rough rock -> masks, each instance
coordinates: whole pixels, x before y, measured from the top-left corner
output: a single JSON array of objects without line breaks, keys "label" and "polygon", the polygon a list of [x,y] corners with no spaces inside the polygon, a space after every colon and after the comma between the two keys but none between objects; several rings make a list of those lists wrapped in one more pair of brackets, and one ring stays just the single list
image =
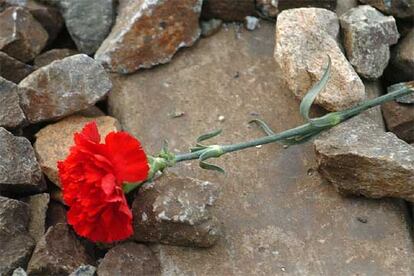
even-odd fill
[{"label": "rough rock", "polygon": [[63,204],[60,203],[53,200],[51,200],[48,207],[47,211],[47,215],[46,222],[47,227],[53,226],[59,223],[66,223],[66,210]]},{"label": "rough rock", "polygon": [[413,16],[414,16],[414,2],[411,0],[394,0],[390,1],[386,0],[358,0],[361,2],[370,5],[387,14],[390,14],[396,17],[405,18],[409,18]]},{"label": "rough rock", "polygon": [[128,243],[119,244],[108,251],[100,264],[97,272],[99,276],[126,275],[156,276],[161,274],[160,264],[158,259],[150,249],[145,245],[132,242],[126,242]]},{"label": "rough rock", "polygon": [[314,142],[320,173],[340,192],[344,194],[352,194],[375,198],[388,197],[393,197],[402,198],[410,201],[414,201],[414,149],[410,145],[399,139],[394,134],[384,132],[376,123],[367,117],[360,116],[336,127],[324,134]]},{"label": "rough rock", "polygon": [[[203,250],[184,247],[162,245],[156,246],[163,275],[342,275],[392,275],[396,274],[409,275],[414,274],[414,251],[406,216],[406,207],[388,199],[378,201],[361,198],[344,198],[322,180],[316,170],[315,156],[311,144],[303,144],[285,149],[277,143],[226,155],[211,161],[227,170],[225,175],[200,169],[196,160],[182,163],[168,170],[180,176],[206,180],[220,185],[221,193],[211,212],[222,223],[223,235],[215,246]],[[249,126],[246,122],[258,117],[268,122],[276,132],[300,125],[304,122],[299,113],[299,104],[284,84],[281,70],[273,58],[275,28],[273,23],[262,22],[261,27],[252,33],[231,24],[207,39],[200,40],[196,45],[177,54],[170,64],[128,76],[113,75],[114,87],[108,98],[109,112],[119,119],[124,129],[139,138],[148,154],[159,152],[163,139],[168,139],[171,152],[187,152],[190,147],[194,146],[196,137],[213,129],[222,128],[224,134],[211,140],[211,144],[247,141],[264,135],[257,127]],[[175,111],[185,112],[184,116],[172,119],[170,114]],[[366,224],[356,219],[362,216],[369,218]],[[225,116],[226,121],[219,121],[218,116]]]},{"label": "rough rock", "polygon": [[390,45],[398,43],[399,35],[395,19],[391,16],[385,16],[374,8],[368,5],[364,5],[351,9],[340,17],[340,21],[343,33],[344,40],[344,44],[348,59],[358,73],[362,76],[369,79],[376,79],[382,76],[385,68],[387,67],[390,56]]},{"label": "rough rock", "polygon": [[212,35],[218,32],[220,29],[222,25],[223,21],[219,19],[213,19],[215,18],[208,20],[203,20],[200,22],[201,32],[201,36],[203,37],[207,37]]},{"label": "rough rock", "polygon": [[0,103],[1,101],[0,110],[0,127],[9,128],[13,128],[17,127],[23,123],[25,119],[25,116],[19,104],[18,88],[17,85],[1,77],[0,78]]},{"label": "rough rock", "polygon": [[214,245],[217,241],[221,233],[220,226],[217,219],[211,215],[209,210],[216,200],[218,196],[218,186],[210,182],[186,177],[182,178],[174,175],[169,174],[161,177],[152,183],[144,186],[140,191],[133,203],[132,207],[134,218],[134,236],[135,240],[145,242],[156,242],[165,244],[198,247],[209,247]]},{"label": "rough rock", "polygon": [[103,67],[93,59],[83,54],[79,54],[56,61],[35,71],[19,83],[19,87],[24,88],[20,90],[21,105],[29,121],[33,123],[59,118],[87,108],[103,98],[111,88],[111,82]]},{"label": "rough rock", "polygon": [[390,65],[385,73],[387,78],[394,83],[400,82],[409,81],[413,80],[414,76],[414,27],[406,37],[405,37],[399,42],[397,46],[393,48],[391,56]]},{"label": "rough rock", "polygon": [[94,117],[105,116],[105,114],[101,109],[96,106],[92,106],[84,110],[78,112],[74,115],[77,115],[85,117]]},{"label": "rough rock", "polygon": [[66,224],[57,224],[57,225],[50,227],[46,233],[38,243],[37,243],[28,265],[27,271],[29,275],[68,275],[80,266],[83,265],[92,263],[91,257],[87,255],[85,247],[82,244],[76,237]]},{"label": "rough rock", "polygon": [[48,193],[41,193],[43,194],[38,194],[28,197],[24,201],[28,203],[30,212],[30,220],[28,229],[30,234],[37,243],[45,233],[46,227],[46,218],[50,197]]},{"label": "rough rock", "polygon": [[0,50],[13,57],[23,62],[31,61],[45,46],[48,40],[48,33],[36,19],[26,10],[20,7],[11,7],[0,13],[0,24],[2,27],[0,30]]},{"label": "rough rock", "polygon": [[20,62],[19,60],[15,59],[0,51],[0,76],[6,79],[15,83],[18,83],[28,75],[32,72],[34,71],[33,67],[24,63]]},{"label": "rough rock", "polygon": [[29,210],[28,205],[20,201],[3,197],[0,196],[0,275],[11,275],[14,269],[21,267],[26,267],[28,261],[34,246],[34,242],[27,231],[30,218],[29,217]]},{"label": "rough rock", "polygon": [[[284,10],[296,8],[309,7],[315,7],[328,9],[333,10],[336,8],[337,0],[256,0],[256,8],[263,17],[268,18],[274,18],[280,12]],[[340,2],[346,2],[342,0]]]},{"label": "rough rock", "polygon": [[56,4],[63,16],[67,28],[79,51],[88,54],[94,54],[109,33],[113,24],[115,17],[115,4],[113,0],[92,0],[87,1],[81,0],[58,0]]},{"label": "rough rock", "polygon": [[130,0],[124,0],[119,5],[116,23],[110,34],[102,44],[95,55],[95,59],[101,62],[112,71],[120,73],[131,73],[141,68],[149,68],[155,65],[169,62],[179,48],[191,46],[198,38],[200,34],[199,19],[202,1],[200,0],[173,0],[169,1],[155,0],[142,0],[138,1]]},{"label": "rough rock", "polygon": [[340,16],[349,10],[357,6],[358,6],[358,0],[340,0],[342,1],[337,1],[336,12],[338,16]]},{"label": "rough rock", "polygon": [[39,68],[47,65],[53,62],[54,61],[63,59],[70,56],[78,54],[78,52],[72,49],[53,49],[48,51],[41,54],[34,59],[34,65]]},{"label": "rough rock", "polygon": [[383,114],[388,130],[396,134],[400,139],[404,140],[409,143],[414,142],[414,105],[410,104],[403,104],[392,101],[382,105],[382,110]]},{"label": "rough rock", "polygon": [[57,162],[65,159],[69,153],[70,147],[74,145],[73,136],[75,132],[80,132],[87,122],[96,121],[102,139],[110,132],[120,130],[120,125],[116,119],[108,116],[92,117],[86,117],[75,115],[66,118],[56,123],[48,125],[35,134],[36,140],[34,144],[34,148],[43,172],[48,178],[51,181],[60,187],[57,166]]},{"label": "rough rock", "polygon": [[244,21],[244,25],[247,30],[252,31],[259,27],[260,25],[260,21],[257,17],[251,16],[246,16]]},{"label": "rough rock", "polygon": [[256,9],[262,17],[269,18],[275,18],[279,12],[278,7],[278,1],[276,0],[256,0]]},{"label": "rough rock", "polygon": [[96,271],[96,267],[95,267],[91,265],[82,265],[69,275],[70,276],[94,276]]},{"label": "rough rock", "polygon": [[46,187],[42,176],[42,172],[36,158],[33,148],[29,141],[23,137],[16,137],[5,129],[0,127],[0,191],[5,191],[20,194],[43,191]]},{"label": "rough rock", "polygon": [[19,267],[20,268],[15,269],[13,272],[12,276],[27,276],[27,274],[23,268]]},{"label": "rough rock", "polygon": [[307,91],[312,87],[315,82],[321,78],[327,63],[327,55],[329,55],[332,61],[332,70],[331,77],[324,91],[321,92],[316,99],[316,103],[328,110],[335,111],[344,109],[354,105],[366,97],[363,84],[361,80],[344,56],[338,43],[339,25],[336,14],[328,10],[316,8],[301,8],[283,11],[279,14],[276,26],[276,39],[275,58],[281,68],[286,81],[289,88],[297,97],[302,98]]},{"label": "rough rock", "polygon": [[217,18],[221,19],[225,21],[243,21],[246,16],[253,15],[255,12],[255,0],[204,0],[202,10],[202,18],[209,19],[213,18]]}]

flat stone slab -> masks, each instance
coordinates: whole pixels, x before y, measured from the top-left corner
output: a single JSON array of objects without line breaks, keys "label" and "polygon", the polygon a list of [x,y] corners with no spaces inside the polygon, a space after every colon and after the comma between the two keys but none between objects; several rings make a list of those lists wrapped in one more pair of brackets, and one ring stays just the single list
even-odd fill
[{"label": "flat stone slab", "polygon": [[[353,275],[408,275],[414,273],[414,253],[406,219],[406,208],[394,200],[370,200],[363,198],[344,198],[318,176],[311,143],[285,149],[277,144],[250,149],[225,156],[212,162],[225,167],[226,175],[200,169],[196,161],[180,164],[170,170],[181,176],[193,177],[221,185],[221,194],[212,212],[223,225],[223,237],[214,247],[204,250],[162,245],[157,247],[163,275],[284,275]],[[109,97],[110,112],[119,119],[124,128],[142,141],[143,146],[148,153],[155,153],[160,150],[163,139],[168,139],[171,151],[186,151],[195,144],[196,137],[213,129],[222,128],[224,132],[213,143],[237,142],[262,136],[262,132],[246,123],[250,120],[259,117],[265,120],[276,130],[284,130],[298,125],[303,122],[299,114],[299,103],[283,83],[280,70],[273,58],[275,27],[262,21],[261,27],[254,32],[242,31],[237,35],[237,28],[225,25],[220,32],[177,54],[170,64],[127,76],[113,76],[114,87]],[[178,117],[171,114],[185,114]]]}]

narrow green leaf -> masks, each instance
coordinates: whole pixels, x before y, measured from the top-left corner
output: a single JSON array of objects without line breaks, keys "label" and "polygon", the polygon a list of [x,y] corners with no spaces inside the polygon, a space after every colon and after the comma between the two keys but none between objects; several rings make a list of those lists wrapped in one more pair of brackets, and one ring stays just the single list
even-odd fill
[{"label": "narrow green leaf", "polygon": [[213,131],[200,136],[197,139],[197,143],[199,143],[206,140],[210,139],[220,134],[221,134],[222,130],[220,129]]},{"label": "narrow green leaf", "polygon": [[256,123],[266,134],[270,136],[270,135],[274,135],[276,133],[262,120],[258,119],[254,119],[250,121],[249,124],[252,123]]}]

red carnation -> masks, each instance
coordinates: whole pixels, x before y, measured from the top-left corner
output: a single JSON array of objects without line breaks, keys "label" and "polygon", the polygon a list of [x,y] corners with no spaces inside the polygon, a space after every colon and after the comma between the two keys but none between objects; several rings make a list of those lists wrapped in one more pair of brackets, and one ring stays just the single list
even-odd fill
[{"label": "red carnation", "polygon": [[58,162],[59,175],[62,186],[64,202],[70,207],[67,216],[68,221],[79,235],[87,238],[95,242],[113,242],[127,238],[133,233],[132,222],[132,213],[127,203],[122,187],[124,182],[139,182],[147,179],[149,168],[147,157],[141,146],[140,142],[126,132],[111,132],[106,136],[104,145],[100,143],[100,136],[95,122],[86,124],[81,132],[74,135],[75,145],[70,149],[70,153],[64,161]]}]

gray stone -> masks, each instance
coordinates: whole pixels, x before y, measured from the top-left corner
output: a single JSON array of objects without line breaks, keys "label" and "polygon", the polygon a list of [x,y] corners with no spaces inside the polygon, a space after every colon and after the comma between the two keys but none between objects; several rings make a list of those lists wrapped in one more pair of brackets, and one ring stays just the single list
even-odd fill
[{"label": "gray stone", "polygon": [[31,66],[21,62],[19,60],[15,59],[0,51],[0,76],[6,79],[15,83],[18,83],[28,75],[35,70],[32,66]]},{"label": "gray stone", "polygon": [[21,105],[29,121],[33,123],[60,118],[85,109],[93,105],[98,101],[104,98],[107,93],[111,88],[111,82],[103,67],[93,59],[83,54],[79,54],[56,61],[35,71],[19,83],[20,91]]},{"label": "gray stone", "polygon": [[371,5],[372,6],[387,14],[390,14],[396,17],[405,18],[409,18],[413,16],[414,16],[414,2],[411,0],[360,0],[360,2]]},{"label": "gray stone", "polygon": [[402,198],[410,201],[414,201],[414,150],[410,145],[399,139],[394,134],[384,132],[375,122],[362,116],[353,119],[336,127],[324,134],[314,142],[320,173],[340,192],[344,194],[352,194],[375,198],[390,197]]},{"label": "gray stone", "polygon": [[7,80],[0,77],[0,127],[9,128],[13,128],[17,127],[22,124],[25,120],[25,116],[19,104],[18,88],[17,85]]},{"label": "gray stone", "polygon": [[340,21],[343,33],[345,49],[349,60],[359,74],[364,77],[370,79],[376,79],[382,76],[385,68],[387,67],[390,56],[390,45],[396,44],[399,38],[399,34],[397,28],[395,20],[392,16],[385,16],[374,8],[367,5],[363,5],[352,9],[345,13],[340,17]]},{"label": "gray stone", "polygon": [[54,226],[50,227],[46,233],[38,243],[37,243],[32,256],[28,265],[27,271],[29,275],[49,275],[54,276],[63,275],[67,275],[76,270],[79,266],[92,263],[91,257],[87,255],[85,247],[82,244],[76,237],[66,224],[57,224]]},{"label": "gray stone", "polygon": [[82,265],[69,275],[70,276],[94,276],[96,271],[96,267],[95,267],[91,265]]},{"label": "gray stone", "polygon": [[204,0],[202,10],[202,17],[206,19],[217,18],[221,19],[225,21],[243,21],[246,16],[253,15],[255,12],[255,0]]},{"label": "gray stone", "polygon": [[255,1],[256,5],[256,10],[258,10],[261,16],[267,18],[275,18],[279,12],[278,7],[278,1],[276,0],[257,0]]},{"label": "gray stone", "polygon": [[260,22],[258,18],[253,16],[246,16],[244,21],[244,25],[247,30],[252,31],[259,27],[260,25],[259,21]]},{"label": "gray stone", "polygon": [[191,46],[199,37],[200,33],[199,22],[202,0],[173,0],[169,1],[157,0],[125,0],[120,2],[116,23],[110,34],[101,45],[95,55],[95,59],[99,61],[111,71],[125,74],[133,72],[141,68],[148,68],[161,64],[169,62],[179,48]]},{"label": "gray stone", "polygon": [[[180,176],[206,180],[219,185],[222,191],[211,213],[222,223],[223,235],[215,246],[203,250],[184,247],[156,245],[163,275],[342,275],[410,275],[414,273],[414,251],[406,216],[406,208],[391,200],[371,200],[363,198],[342,198],[331,185],[327,185],[315,170],[317,166],[312,145],[306,144],[284,148],[276,143],[227,155],[212,161],[226,170],[226,175],[200,169],[196,160],[179,164],[168,170]],[[250,32],[233,25],[223,28],[216,34],[177,54],[170,64],[128,76],[113,75],[114,87],[109,96],[109,112],[119,119],[124,129],[139,138],[148,154],[159,152],[163,139],[168,139],[171,152],[187,152],[190,147],[194,146],[196,137],[213,129],[221,128],[225,132],[210,143],[225,143],[245,141],[263,136],[260,130],[246,123],[258,115],[277,131],[281,131],[302,124],[303,120],[299,113],[299,104],[284,84],[281,70],[273,59],[275,24],[263,22],[258,30]],[[171,118],[170,113],[178,110],[186,113],[184,117]],[[368,223],[361,223],[356,219],[361,216],[368,217]],[[218,116],[225,116],[226,121],[219,121]]]},{"label": "gray stone", "polygon": [[391,101],[382,105],[382,110],[387,127],[390,131],[396,134],[400,139],[404,140],[409,143],[414,142],[414,105],[408,104],[402,104],[395,101]]},{"label": "gray stone", "polygon": [[336,12],[338,16],[340,16],[349,10],[357,6],[358,6],[358,0],[340,0],[342,1],[337,1]]},{"label": "gray stone", "polygon": [[336,14],[328,10],[316,8],[300,8],[283,11],[279,14],[276,26],[276,39],[275,58],[282,70],[283,75],[288,86],[295,96],[302,98],[307,91],[312,87],[315,82],[321,78],[327,64],[327,55],[329,55],[332,61],[332,70],[331,77],[325,89],[320,93],[316,99],[316,103],[328,110],[335,111],[344,109],[354,105],[366,97],[363,84],[361,80],[344,56],[338,43],[339,25]]},{"label": "gray stone", "polygon": [[208,20],[203,20],[200,22],[201,30],[201,36],[206,37],[210,36],[218,32],[220,29],[222,25],[223,21],[220,19],[213,19],[215,18]]},{"label": "gray stone", "polygon": [[198,247],[209,247],[214,245],[217,241],[221,233],[219,224],[216,218],[212,216],[209,210],[216,200],[218,196],[218,186],[210,182],[189,178],[181,178],[174,175],[168,174],[143,187],[134,201],[132,207],[134,218],[134,239],[138,241],[147,242],[156,242],[165,244]]},{"label": "gray stone", "polygon": [[278,13],[284,10],[296,8],[309,7],[315,7],[328,9],[333,10],[336,8],[337,3],[345,2],[348,0],[335,1],[337,0],[256,0],[256,8],[263,17],[272,19],[276,17]]},{"label": "gray stone", "polygon": [[27,11],[21,7],[11,7],[0,13],[0,24],[2,27],[0,30],[0,50],[13,57],[23,62],[31,61],[45,47],[48,40],[48,34],[39,22]]},{"label": "gray stone", "polygon": [[410,81],[414,79],[414,27],[406,37],[405,37],[399,42],[397,46],[393,48],[391,56],[390,65],[385,73],[387,78],[393,83],[403,82],[406,81]]},{"label": "gray stone", "polygon": [[38,68],[45,66],[53,62],[54,61],[63,59],[70,56],[78,54],[79,53],[75,50],[69,49],[53,49],[48,51],[41,54],[34,59],[34,65]]},{"label": "gray stone", "polygon": [[20,268],[15,269],[13,272],[12,276],[27,276],[27,274],[23,268],[19,267]]},{"label": "gray stone", "polygon": [[128,243],[119,244],[108,251],[100,264],[97,273],[100,276],[127,275],[154,276],[161,275],[160,270],[160,265],[159,261],[151,250],[145,245],[132,242],[126,242]]},{"label": "gray stone", "polygon": [[28,226],[30,218],[28,205],[20,201],[3,197],[0,196],[0,275],[11,275],[14,270],[19,267],[26,267],[35,243],[28,233]]},{"label": "gray stone", "polygon": [[0,191],[5,191],[19,194],[23,194],[42,191],[46,188],[40,167],[36,159],[34,151],[29,141],[23,137],[16,137],[5,129],[0,127]]},{"label": "gray stone", "polygon": [[34,239],[37,243],[45,233],[46,227],[46,218],[50,197],[48,193],[43,193],[41,194],[37,194],[26,198],[24,201],[28,203],[30,211],[30,220],[28,229],[30,234]]},{"label": "gray stone", "polygon": [[47,215],[46,222],[47,227],[53,226],[59,223],[66,223],[67,219],[66,218],[66,210],[64,205],[63,204],[53,200],[51,200],[48,207],[47,211]]}]

